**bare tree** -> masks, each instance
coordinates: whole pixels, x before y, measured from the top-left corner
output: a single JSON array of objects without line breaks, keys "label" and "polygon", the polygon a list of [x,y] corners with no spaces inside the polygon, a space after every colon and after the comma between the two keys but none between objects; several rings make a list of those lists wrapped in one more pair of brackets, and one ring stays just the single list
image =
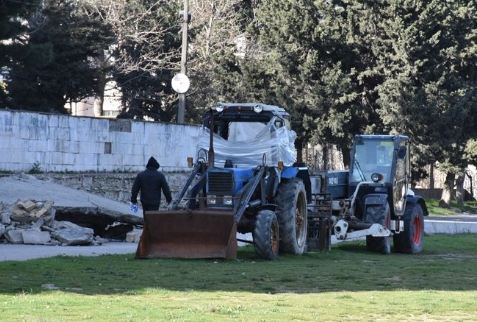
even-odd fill
[{"label": "bare tree", "polygon": [[189,5],[192,14],[191,29],[195,32],[194,40],[190,42],[189,52],[190,56],[189,67],[192,84],[190,94],[192,104],[201,105],[196,108],[203,108],[219,100],[228,100],[227,94],[244,90],[238,79],[233,91],[223,93],[220,89],[224,76],[224,68],[228,64],[235,65],[237,70],[241,70],[236,61],[249,56],[251,36],[247,33],[246,28],[252,17],[252,9],[249,1],[233,0],[190,0]]},{"label": "bare tree", "polygon": [[[182,0],[165,1],[87,0],[88,5],[94,8],[94,14],[101,16],[111,27],[117,38],[117,42],[106,51],[102,65],[107,75],[105,83],[112,77],[111,65],[115,74],[130,75],[130,77],[122,77],[117,86],[122,87],[135,82],[137,77],[158,78],[158,87],[152,92],[151,86],[147,90],[139,88],[132,94],[134,99],[148,100],[149,102],[160,101],[163,106],[173,106],[177,101],[177,95],[169,91],[171,75],[167,74],[157,77],[161,71],[179,71],[181,54],[181,28],[179,14],[183,4]],[[192,18],[189,26],[188,75],[191,79],[191,87],[188,93],[187,117],[189,121],[196,111],[221,98],[214,90],[214,82],[221,82],[217,77],[218,70],[217,60],[227,54],[244,57],[248,54],[250,37],[245,31],[250,15],[243,13],[251,10],[246,8],[247,2],[239,0],[189,0],[189,8]],[[144,106],[131,104],[130,108],[140,109]]]},{"label": "bare tree", "polygon": [[[132,84],[137,84],[137,79],[143,77],[154,79],[161,70],[172,70],[180,68],[180,46],[175,44],[179,36],[177,31],[180,29],[179,20],[177,15],[180,1],[164,1],[88,0],[81,3],[88,8],[90,14],[101,17],[114,33],[117,40],[109,48],[105,48],[104,55],[97,62],[104,71],[104,85],[114,79],[118,80],[117,75],[121,75],[121,81],[116,84],[120,88],[126,88]],[[147,90],[139,88],[133,94],[129,94],[133,99],[140,100],[157,101],[160,105],[164,105],[164,101],[169,103],[175,99],[164,89],[167,85],[164,81],[158,80],[159,90],[151,90],[150,85]],[[101,114],[104,94],[96,96],[95,105],[95,114]]]}]

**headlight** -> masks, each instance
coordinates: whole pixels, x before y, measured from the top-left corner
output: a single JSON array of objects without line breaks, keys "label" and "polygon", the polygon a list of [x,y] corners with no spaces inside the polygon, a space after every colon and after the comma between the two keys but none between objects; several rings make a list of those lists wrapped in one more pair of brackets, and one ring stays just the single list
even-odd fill
[{"label": "headlight", "polygon": [[216,195],[208,195],[207,198],[207,203],[213,205],[217,204],[217,202]]},{"label": "headlight", "polygon": [[374,182],[378,182],[384,179],[384,176],[381,174],[377,173],[373,173],[371,176],[371,180]]},{"label": "headlight", "polygon": [[224,195],[223,200],[224,205],[232,205],[233,203],[232,196],[225,196]]},{"label": "headlight", "polygon": [[263,109],[261,105],[255,105],[253,109],[255,111],[253,112],[260,113],[261,113]]}]

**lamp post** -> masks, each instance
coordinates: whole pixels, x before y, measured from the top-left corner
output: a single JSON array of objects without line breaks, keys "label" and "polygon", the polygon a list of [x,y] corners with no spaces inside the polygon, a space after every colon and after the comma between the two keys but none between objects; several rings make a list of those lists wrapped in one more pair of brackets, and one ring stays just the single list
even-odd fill
[{"label": "lamp post", "polygon": [[[184,7],[182,13],[182,44],[181,67],[181,74],[187,75],[187,61],[188,39],[188,34],[189,12],[189,5],[188,0],[184,0]],[[184,117],[186,101],[185,92],[177,94],[179,95],[179,104],[177,121],[180,125],[184,123]]]}]

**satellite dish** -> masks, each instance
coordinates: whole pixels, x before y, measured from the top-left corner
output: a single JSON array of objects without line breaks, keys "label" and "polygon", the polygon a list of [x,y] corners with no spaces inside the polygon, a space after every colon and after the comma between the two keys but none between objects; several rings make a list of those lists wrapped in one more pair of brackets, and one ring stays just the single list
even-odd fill
[{"label": "satellite dish", "polygon": [[174,91],[179,94],[183,94],[187,92],[190,86],[190,82],[188,77],[185,74],[181,73],[177,73],[172,79],[171,84]]}]

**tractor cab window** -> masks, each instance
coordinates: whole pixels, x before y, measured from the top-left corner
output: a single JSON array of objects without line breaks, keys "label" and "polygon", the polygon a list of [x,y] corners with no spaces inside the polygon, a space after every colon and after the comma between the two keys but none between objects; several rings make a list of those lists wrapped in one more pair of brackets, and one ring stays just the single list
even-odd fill
[{"label": "tractor cab window", "polygon": [[248,141],[257,137],[265,129],[267,125],[263,123],[259,122],[230,122],[228,129],[228,136],[226,139],[229,141]]},{"label": "tractor cab window", "polygon": [[379,173],[383,175],[385,182],[392,182],[391,174],[393,159],[393,142],[389,141],[369,140],[355,146],[354,155],[352,159],[351,172],[351,180],[355,182],[366,181],[371,181],[371,175],[374,173]]},{"label": "tractor cab window", "polygon": [[[246,167],[264,164],[276,166],[280,160],[286,166],[291,166],[296,161],[295,148],[294,143],[296,136],[295,132],[287,129],[287,125],[284,118],[273,116],[270,118],[261,117],[258,121],[253,121],[249,118],[235,118],[230,120],[223,118],[214,121],[214,134],[213,138],[214,160],[216,166],[224,166],[227,159],[230,160],[234,167]],[[210,143],[210,135],[208,127],[203,127],[203,131],[199,139],[198,147],[198,151],[207,151]]]},{"label": "tractor cab window", "polygon": [[290,131],[292,130],[291,121],[289,118],[277,118],[275,121],[275,128],[281,128],[283,127]]},{"label": "tractor cab window", "polygon": [[283,119],[274,117],[268,123],[262,122],[229,122],[227,132],[227,136],[223,136],[226,140],[231,141],[248,141],[256,138],[261,136],[261,139],[273,139],[276,135],[276,130],[283,128],[287,126],[286,121]]}]

